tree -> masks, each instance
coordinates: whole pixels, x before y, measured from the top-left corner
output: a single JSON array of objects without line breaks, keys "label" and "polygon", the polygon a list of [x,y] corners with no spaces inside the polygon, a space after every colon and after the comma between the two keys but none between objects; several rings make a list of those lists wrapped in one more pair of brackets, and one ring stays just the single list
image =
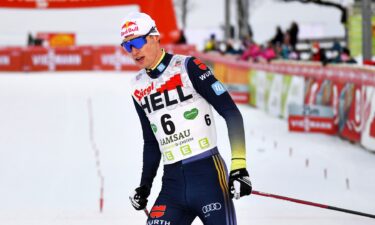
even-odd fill
[{"label": "tree", "polygon": [[335,8],[341,11],[341,20],[340,20],[342,24],[346,25],[348,17],[347,14],[347,9],[344,5],[334,2],[330,1],[318,0],[278,0],[276,1],[287,2],[298,2],[306,4],[316,4],[324,6],[331,7]]},{"label": "tree", "polygon": [[187,21],[188,13],[193,10],[194,6],[191,1],[187,0],[176,0],[174,1],[175,5],[175,8],[177,12],[177,13],[180,17],[181,24],[182,26],[182,30],[184,30],[185,29],[187,25]]}]

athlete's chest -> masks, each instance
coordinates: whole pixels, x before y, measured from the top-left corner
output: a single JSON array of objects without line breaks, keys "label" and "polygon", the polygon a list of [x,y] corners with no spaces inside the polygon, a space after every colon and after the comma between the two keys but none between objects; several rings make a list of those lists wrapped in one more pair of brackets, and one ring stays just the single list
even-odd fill
[{"label": "athlete's chest", "polygon": [[166,69],[166,71],[157,78],[153,79],[147,76],[147,74],[143,74],[141,79],[136,83],[133,94],[134,97],[146,114],[153,114],[164,109],[172,110],[179,106],[189,103],[193,102],[196,96],[196,92],[187,74],[184,70],[179,67],[172,67]]}]

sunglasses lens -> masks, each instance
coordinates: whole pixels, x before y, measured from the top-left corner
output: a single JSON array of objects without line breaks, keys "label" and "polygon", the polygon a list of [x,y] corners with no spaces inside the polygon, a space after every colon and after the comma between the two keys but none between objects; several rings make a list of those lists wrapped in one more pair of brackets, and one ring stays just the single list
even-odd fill
[{"label": "sunglasses lens", "polygon": [[147,42],[145,37],[140,37],[133,39],[129,41],[123,43],[122,45],[124,49],[130,53],[132,51],[132,47],[134,47],[138,49],[142,48]]}]

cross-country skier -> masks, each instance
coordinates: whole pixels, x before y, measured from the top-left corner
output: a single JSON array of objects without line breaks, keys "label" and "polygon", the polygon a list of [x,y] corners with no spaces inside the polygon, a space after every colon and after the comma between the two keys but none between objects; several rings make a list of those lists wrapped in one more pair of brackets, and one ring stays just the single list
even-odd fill
[{"label": "cross-country skier", "polygon": [[[135,12],[128,15],[123,22],[121,28],[122,47],[141,69],[131,82],[133,101],[141,123],[144,141],[143,152],[143,168],[140,185],[130,199],[135,209],[142,210],[146,208],[151,189],[161,158],[164,163],[164,169],[162,189],[148,217],[147,224],[189,225],[198,216],[205,225],[236,225],[236,217],[232,197],[238,199],[243,196],[250,195],[252,188],[246,166],[246,156],[243,120],[240,112],[223,85],[215,77],[211,70],[198,59],[190,56],[168,54],[160,45],[160,36],[154,20],[148,14]],[[232,156],[229,180],[225,163],[219,153],[216,141],[216,129],[211,105],[224,118],[227,124]]]}]

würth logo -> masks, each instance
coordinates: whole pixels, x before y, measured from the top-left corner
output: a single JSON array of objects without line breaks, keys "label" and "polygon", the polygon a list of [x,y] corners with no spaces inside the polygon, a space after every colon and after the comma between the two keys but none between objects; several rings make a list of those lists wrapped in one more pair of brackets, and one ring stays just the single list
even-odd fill
[{"label": "w\u00fcrth logo", "polygon": [[202,62],[198,59],[194,59],[193,62],[202,70],[207,70],[207,66]]},{"label": "w\u00fcrth logo", "polygon": [[166,209],[167,208],[166,205],[155,205],[151,210],[150,217],[153,218],[159,218],[163,216],[164,216]]}]

